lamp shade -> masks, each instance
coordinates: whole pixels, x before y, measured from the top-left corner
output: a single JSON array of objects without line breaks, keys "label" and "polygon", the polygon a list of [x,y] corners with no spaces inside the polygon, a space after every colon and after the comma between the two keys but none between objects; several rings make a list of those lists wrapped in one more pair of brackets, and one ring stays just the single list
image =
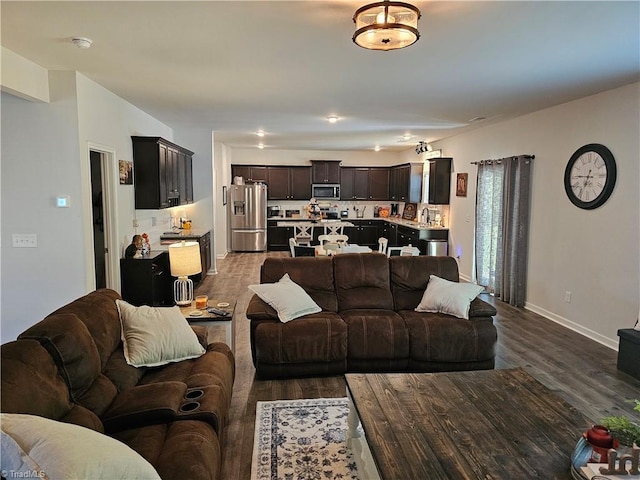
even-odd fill
[{"label": "lamp shade", "polygon": [[406,47],[416,42],[420,36],[416,26],[421,15],[418,8],[408,3],[392,1],[383,1],[366,5],[360,8],[355,12],[353,20],[356,25],[356,30],[353,36],[353,41],[361,47],[376,50],[392,50]]},{"label": "lamp shade", "polygon": [[198,242],[184,242],[169,245],[169,256],[171,275],[177,277],[183,277],[200,273],[202,270],[200,255],[200,246]]}]

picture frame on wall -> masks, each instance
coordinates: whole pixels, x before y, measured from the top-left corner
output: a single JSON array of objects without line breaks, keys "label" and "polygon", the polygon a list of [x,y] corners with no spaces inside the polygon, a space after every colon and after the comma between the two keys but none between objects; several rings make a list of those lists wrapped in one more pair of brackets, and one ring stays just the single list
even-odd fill
[{"label": "picture frame on wall", "polygon": [[456,196],[461,197],[467,197],[468,177],[468,173],[458,173],[456,181]]},{"label": "picture frame on wall", "polygon": [[119,160],[119,184],[124,185],[133,185],[133,161]]}]

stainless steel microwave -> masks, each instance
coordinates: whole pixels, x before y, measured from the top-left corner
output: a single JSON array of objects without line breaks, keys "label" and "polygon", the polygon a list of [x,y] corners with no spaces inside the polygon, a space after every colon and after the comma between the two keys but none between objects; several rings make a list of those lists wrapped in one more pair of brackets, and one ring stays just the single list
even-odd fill
[{"label": "stainless steel microwave", "polygon": [[312,197],[316,198],[316,200],[340,200],[340,184],[312,184]]}]

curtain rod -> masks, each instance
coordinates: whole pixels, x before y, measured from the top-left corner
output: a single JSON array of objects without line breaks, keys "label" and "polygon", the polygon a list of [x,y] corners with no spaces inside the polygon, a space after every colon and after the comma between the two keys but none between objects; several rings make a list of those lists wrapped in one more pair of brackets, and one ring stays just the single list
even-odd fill
[{"label": "curtain rod", "polygon": [[503,160],[510,158],[514,160],[520,157],[520,156],[525,158],[526,159],[531,160],[535,159],[535,155],[521,155],[519,156],[507,157],[503,159],[493,160],[491,159],[471,162],[472,165],[485,164],[490,164],[494,162],[499,163]]}]

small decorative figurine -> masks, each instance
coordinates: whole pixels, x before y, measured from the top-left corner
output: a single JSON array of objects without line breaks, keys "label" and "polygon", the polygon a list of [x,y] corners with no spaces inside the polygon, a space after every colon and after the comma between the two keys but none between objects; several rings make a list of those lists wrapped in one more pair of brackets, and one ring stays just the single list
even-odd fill
[{"label": "small decorative figurine", "polygon": [[148,255],[151,249],[150,248],[150,244],[148,236],[145,232],[142,235],[143,242],[142,247],[142,254],[144,255]]},{"label": "small decorative figurine", "polygon": [[315,198],[311,198],[309,204],[307,208],[308,212],[308,217],[313,220],[317,220],[321,218],[321,210],[319,205],[316,199]]}]

